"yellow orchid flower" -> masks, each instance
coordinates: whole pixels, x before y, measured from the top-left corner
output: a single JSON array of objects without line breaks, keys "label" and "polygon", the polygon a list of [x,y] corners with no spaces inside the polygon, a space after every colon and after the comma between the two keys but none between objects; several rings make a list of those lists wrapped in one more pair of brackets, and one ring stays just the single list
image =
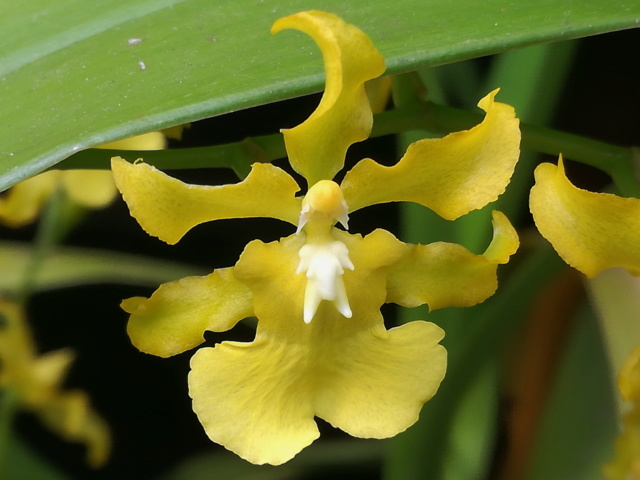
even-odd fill
[{"label": "yellow orchid flower", "polygon": [[421,406],[435,394],[446,370],[446,351],[439,344],[444,332],[432,323],[417,321],[386,330],[380,310],[381,304],[393,302],[409,308],[427,303],[431,309],[479,304],[497,289],[496,268],[518,249],[517,234],[500,212],[494,212],[494,238],[484,255],[475,255],[457,244],[408,245],[381,229],[363,237],[335,227],[338,222],[347,229],[349,212],[381,202],[414,201],[433,209],[446,218],[457,218],[494,200],[504,191],[518,158],[520,134],[512,107],[494,101],[495,91],[479,102],[487,113],[483,122],[470,130],[414,143],[396,166],[386,168],[366,158],[347,174],[340,186],[331,179],[343,166],[347,147],[369,137],[373,118],[363,84],[384,72],[384,60],[363,32],[332,14],[309,10],[276,21],[271,32],[295,28],[313,37],[323,53],[327,77],[325,93],[316,111],[301,125],[283,132],[290,163],[307,181],[310,188],[304,197],[295,197],[300,188],[289,174],[272,164],[255,163],[246,179],[236,184],[217,186],[187,185],[140,161],[131,164],[118,157],[112,159],[113,176],[132,214],[147,232],[172,245],[199,223],[226,218],[269,217],[286,221],[298,229],[291,235],[274,243],[249,242],[235,267],[220,269],[205,277],[190,277],[161,285],[150,298],[129,298],[121,306],[131,314],[127,330],[134,345],[142,351],[167,358],[202,344],[204,331],[226,331],[245,318],[255,316],[259,320],[254,342],[223,342],[212,348],[200,348],[192,358],[188,384],[194,410],[210,438],[253,463],[281,465],[320,436],[313,416],[317,416],[352,435],[367,438],[386,438],[405,430],[417,420]]},{"label": "yellow orchid flower", "polygon": [[[18,183],[0,198],[0,223],[13,228],[18,228],[33,222],[37,217],[48,199],[58,188],[62,188],[72,201],[87,208],[96,209],[106,207],[115,197],[117,193],[111,172],[103,170],[50,170]],[[151,132],[102,145],[97,148],[131,150],[153,150],[165,148],[165,136],[160,132]]]},{"label": "yellow orchid flower", "polygon": [[536,167],[535,174],[536,182],[530,193],[530,208],[536,225],[541,234],[549,241],[565,262],[591,278],[606,269],[614,267],[623,267],[633,275],[640,275],[640,199],[620,197],[612,194],[590,192],[576,187],[566,178],[563,163],[561,156],[557,166],[547,162]]},{"label": "yellow orchid flower", "polygon": [[615,450],[615,459],[603,468],[605,476],[608,480],[640,480],[640,347],[636,347],[627,360],[621,370],[618,381],[618,386],[623,399],[629,403],[629,409],[623,416],[623,431],[616,441]]},{"label": "yellow orchid flower", "polygon": [[16,304],[0,298],[0,385],[1,389],[10,389],[18,398],[19,407],[32,412],[39,416],[45,425],[65,440],[84,443],[87,448],[87,463],[93,467],[99,467],[105,464],[109,456],[111,444],[109,429],[103,419],[91,409],[88,398],[84,392],[78,390],[62,391],[61,384],[73,358],[73,354],[68,350],[58,350],[38,356],[22,311]]}]

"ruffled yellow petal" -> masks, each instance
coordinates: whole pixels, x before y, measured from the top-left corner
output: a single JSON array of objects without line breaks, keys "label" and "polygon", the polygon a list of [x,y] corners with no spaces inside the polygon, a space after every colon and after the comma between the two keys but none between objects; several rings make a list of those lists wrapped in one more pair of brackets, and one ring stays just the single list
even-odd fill
[{"label": "ruffled yellow petal", "polygon": [[113,157],[112,162],[112,169],[117,186],[129,207],[131,214],[140,224],[146,232],[170,244],[175,244],[194,226],[213,220],[233,218],[264,217],[276,218],[297,225],[300,211],[300,200],[294,197],[299,187],[293,178],[282,170],[269,164],[254,163],[250,174],[241,183],[216,186],[189,185],[170,177],[151,166],[143,163],[130,164],[119,157]]},{"label": "ruffled yellow petal", "polygon": [[78,442],[84,444],[87,449],[87,462],[91,467],[96,468],[103,466],[108,459],[111,448],[111,440],[109,428],[102,418],[93,411],[87,397],[83,392],[77,390],[69,392],[59,393],[40,408],[36,412],[46,426],[62,438],[71,442]]},{"label": "ruffled yellow petal", "polygon": [[66,349],[51,352],[38,356],[22,311],[15,303],[0,299],[0,316],[4,320],[0,332],[0,386],[11,389],[16,392],[19,400],[19,407],[34,413],[54,432],[66,440],[84,443],[87,448],[87,462],[95,468],[104,464],[109,456],[111,441],[108,427],[102,418],[90,408],[88,399],[82,391],[65,392],[61,390],[62,383],[73,358],[72,352]]},{"label": "ruffled yellow petal", "polygon": [[485,300],[493,294],[497,288],[497,265],[506,263],[511,255],[517,250],[519,243],[517,233],[506,218],[501,212],[493,211],[494,237],[490,245],[483,255],[475,255],[460,245],[441,242],[424,245],[413,245],[410,255],[392,269],[389,275],[387,301],[396,303],[406,307],[414,307],[427,303],[431,310],[451,306],[461,307],[474,305]]},{"label": "ruffled yellow petal", "polygon": [[130,298],[122,302],[121,307],[131,315],[127,328],[132,343],[143,352],[163,357],[168,357],[191,349],[204,341],[203,335],[206,330],[217,331],[225,331],[230,329],[241,319],[252,316],[252,294],[248,288],[234,277],[232,269],[219,269],[206,277],[188,277],[161,285],[149,299],[141,297]]},{"label": "ruffled yellow petal", "polygon": [[61,172],[57,171],[51,171],[35,176],[17,184],[6,192],[0,198],[0,222],[10,227],[17,228],[28,224],[35,220],[47,200],[56,189],[60,178]]},{"label": "ruffled yellow petal", "polygon": [[497,89],[482,99],[478,104],[486,113],[484,120],[472,129],[450,134],[440,139],[424,139],[411,144],[402,159],[393,167],[385,167],[369,159],[364,159],[346,174],[341,186],[350,211],[354,211],[369,205],[390,202],[403,201],[419,203],[433,210],[443,218],[453,220],[473,210],[478,209],[495,200],[503,193],[510,180],[519,156],[520,133],[519,122],[511,106],[494,101]]},{"label": "ruffled yellow petal", "polygon": [[[106,207],[115,197],[117,192],[112,173],[108,171],[92,170],[70,170],[61,172],[61,176],[65,190],[71,199],[77,204],[94,209]],[[154,131],[104,144],[96,148],[103,149],[138,150],[160,150],[166,147],[166,139],[164,134],[158,131]]]},{"label": "ruffled yellow petal", "polygon": [[[13,187],[0,198],[0,222],[11,227],[17,228],[33,222],[41,212],[43,206],[58,186],[62,187],[71,199],[77,204],[93,209],[106,207],[115,197],[117,192],[111,172],[96,170],[68,170],[66,171],[48,171],[21,182]],[[98,148],[132,150],[154,150],[166,148],[166,140],[163,134],[158,131],[132,137],[101,145]]]},{"label": "ruffled yellow petal", "polygon": [[70,198],[76,203],[85,207],[94,209],[106,207],[117,196],[117,190],[114,182],[112,173],[110,171],[96,170],[69,170],[60,172],[63,187]]},{"label": "ruffled yellow petal", "polygon": [[565,174],[561,158],[558,166],[548,163],[540,164],[535,171],[536,185],[531,189],[530,200],[530,208],[539,231],[553,246],[563,260],[589,277],[593,277],[603,270],[612,267],[623,267],[634,275],[640,275],[640,199],[619,197],[611,194],[591,192],[577,188],[568,180]]},{"label": "ruffled yellow petal", "polygon": [[507,218],[502,212],[493,210],[492,213],[493,237],[491,242],[485,251],[482,256],[488,261],[495,264],[504,264],[508,263],[511,256],[516,253],[519,246],[519,238],[516,231]]},{"label": "ruffled yellow petal", "polygon": [[35,356],[35,351],[27,364],[23,364],[20,370],[20,376],[15,379],[14,387],[18,390],[23,401],[33,408],[46,404],[54,396],[55,396],[60,388],[69,368],[74,360],[75,356],[69,349],[61,349],[54,351],[48,352],[39,356]]},{"label": "ruffled yellow petal", "polygon": [[[117,190],[114,182],[113,175],[110,171],[90,170],[65,170],[61,175],[66,192],[74,202],[85,207],[94,209],[106,207],[117,196]],[[156,150],[165,149],[167,142],[164,134],[158,131],[154,131],[104,144],[96,147],[100,149],[139,150]]]},{"label": "ruffled yellow petal", "polygon": [[327,301],[322,302],[311,324],[304,323],[302,316],[305,285],[305,276],[295,274],[299,250],[305,242],[303,236],[296,235],[268,244],[256,241],[247,246],[236,266],[236,276],[253,290],[255,313],[259,320],[254,343],[223,342],[215,347],[198,350],[192,361],[189,385],[194,409],[210,438],[253,463],[282,464],[319,436],[312,416],[318,416],[354,435],[380,438],[395,435],[416,421],[421,407],[436,391],[446,369],[446,352],[438,344],[443,332],[434,325],[418,321],[387,332],[379,309],[385,299],[386,271],[406,254],[408,248],[386,231],[378,230],[364,238],[335,230],[335,238],[348,246],[355,270],[344,272],[345,287],[353,310],[353,318],[345,318]]},{"label": "ruffled yellow petal", "polygon": [[273,34],[285,29],[296,29],[312,37],[322,51],[326,73],[326,88],[319,106],[306,121],[294,128],[282,130],[290,162],[293,168],[307,179],[310,186],[323,179],[331,179],[344,165],[345,153],[350,145],[368,138],[372,125],[372,114],[364,87],[366,81],[380,76],[385,70],[384,59],[363,32],[332,14],[316,11],[309,11],[295,14],[276,21],[271,29]]}]

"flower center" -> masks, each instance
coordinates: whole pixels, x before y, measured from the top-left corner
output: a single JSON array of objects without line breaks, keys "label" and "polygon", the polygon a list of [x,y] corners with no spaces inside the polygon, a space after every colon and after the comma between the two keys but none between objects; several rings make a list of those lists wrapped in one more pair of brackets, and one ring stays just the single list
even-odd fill
[{"label": "flower center", "polygon": [[328,180],[321,180],[311,187],[303,200],[302,205],[297,232],[299,233],[309,222],[319,225],[326,225],[333,226],[336,222],[340,222],[348,230],[348,208],[342,192],[340,188],[335,182]]},{"label": "flower center", "polygon": [[298,229],[298,234],[304,229],[308,242],[299,250],[299,263],[296,274],[305,273],[307,278],[305,291],[303,320],[307,323],[311,322],[322,300],[331,301],[339,312],[348,319],[352,316],[342,275],[346,269],[353,270],[354,266],[349,257],[348,249],[344,243],[334,238],[331,233],[334,225],[339,221],[346,229],[348,221],[348,208],[340,188],[334,181],[322,180],[311,187],[303,200]]}]

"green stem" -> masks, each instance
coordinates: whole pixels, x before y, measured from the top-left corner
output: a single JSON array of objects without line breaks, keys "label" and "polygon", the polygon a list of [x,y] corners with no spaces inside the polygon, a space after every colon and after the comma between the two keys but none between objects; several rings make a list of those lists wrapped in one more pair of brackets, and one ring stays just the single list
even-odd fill
[{"label": "green stem", "polygon": [[38,228],[34,242],[33,252],[25,269],[21,285],[17,291],[16,299],[18,303],[25,305],[36,283],[36,278],[45,260],[59,239],[60,219],[65,200],[64,193],[61,189],[57,189],[49,199],[40,218]]},{"label": "green stem", "polygon": [[241,179],[247,176],[251,164],[257,162],[270,162],[277,159],[286,157],[286,151],[281,133],[255,137],[234,143],[204,147],[177,149],[140,151],[128,150],[92,149],[82,151],[57,165],[56,169],[110,169],[110,157],[121,156],[131,161],[140,158],[160,169],[227,168],[232,168]]},{"label": "green stem", "polygon": [[18,394],[10,388],[4,388],[0,394],[0,478],[4,478],[7,470],[8,452],[11,439],[13,422],[18,405]]},{"label": "green stem", "polygon": [[[282,135],[273,134],[256,137],[239,142],[208,147],[147,151],[134,151],[91,149],[80,152],[58,164],[56,169],[108,169],[111,156],[123,156],[129,159],[143,158],[148,163],[162,169],[219,168],[232,168],[242,179],[246,176],[253,162],[269,162],[287,156]],[[556,156],[560,153],[566,158],[599,168],[610,175],[625,195],[640,196],[640,186],[632,166],[632,149],[548,128],[522,123],[522,148]],[[414,130],[423,130],[443,134],[470,128],[482,121],[483,114],[427,102],[410,105],[376,115],[371,138]]]}]

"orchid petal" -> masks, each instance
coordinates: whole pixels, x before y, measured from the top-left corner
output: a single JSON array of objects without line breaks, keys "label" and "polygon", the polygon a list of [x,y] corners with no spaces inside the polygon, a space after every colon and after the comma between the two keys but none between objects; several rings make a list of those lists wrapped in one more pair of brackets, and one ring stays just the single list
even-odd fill
[{"label": "orchid petal", "polygon": [[553,246],[565,262],[591,278],[603,270],[612,267],[623,267],[634,275],[640,275],[640,199],[619,197],[615,195],[604,193],[595,193],[577,188],[566,177],[561,157],[557,167],[549,163],[540,164],[535,171],[536,185],[531,189],[530,200],[530,208],[539,231]]},{"label": "orchid petal", "polygon": [[483,255],[475,255],[460,245],[441,242],[424,245],[412,245],[410,254],[400,263],[392,269],[389,275],[387,301],[396,303],[406,307],[414,307],[427,303],[431,310],[451,306],[472,306],[485,300],[493,294],[497,288],[497,265],[506,263],[511,255],[517,250],[519,243],[517,234],[502,212],[493,211],[494,237],[490,245]]},{"label": "orchid petal", "polygon": [[61,392],[56,395],[38,409],[36,413],[47,427],[59,436],[67,441],[83,443],[87,449],[87,462],[91,467],[96,468],[103,466],[108,459],[111,449],[110,431],[106,423],[91,407],[88,398],[84,392],[77,390],[67,392]]},{"label": "orchid petal", "polygon": [[[58,171],[52,170],[37,175],[17,184],[13,187],[0,198],[0,222],[14,228],[26,225],[34,221],[40,213],[43,206],[56,189],[61,186],[74,202],[85,207],[94,209],[106,207],[115,197],[117,192],[111,172],[95,170],[72,170]],[[102,145],[96,148],[114,149],[153,150],[161,149],[166,146],[166,140],[163,134],[159,132],[149,132],[149,133],[127,138]]]},{"label": "orchid petal", "polygon": [[[115,197],[117,192],[112,173],[108,171],[92,170],[81,170],[69,170],[62,172],[61,178],[66,192],[74,202],[85,207],[95,209],[106,207]],[[165,148],[167,143],[165,135],[158,131],[154,131],[100,145],[98,149],[141,150],[160,150]]]},{"label": "orchid petal", "polygon": [[83,206],[94,209],[105,207],[111,203],[117,194],[117,190],[114,182],[112,173],[110,171],[94,170],[68,170],[61,172],[61,180],[64,188],[68,196],[76,203]]},{"label": "orchid petal", "polygon": [[62,391],[61,387],[73,359],[73,353],[67,349],[56,350],[38,356],[22,310],[17,304],[0,298],[0,316],[3,320],[3,326],[0,330],[0,387],[11,389],[17,393],[20,408],[34,412],[54,432],[66,440],[84,443],[87,448],[87,460],[90,465],[96,467],[103,465],[109,456],[111,441],[108,427],[102,418],[92,410],[86,395],[80,391]]},{"label": "orchid petal", "polygon": [[202,223],[215,220],[232,218],[269,217],[279,219],[297,225],[300,211],[300,201],[294,197],[299,188],[294,179],[282,170],[269,164],[254,163],[248,176],[241,183],[218,186],[189,185],[170,177],[148,164],[140,163],[130,164],[119,157],[113,157],[112,168],[116,184],[128,206],[132,215],[140,224],[146,232],[170,244],[175,244],[193,227]]},{"label": "orchid petal", "polygon": [[248,288],[234,277],[231,269],[220,269],[205,277],[188,277],[161,285],[149,299],[141,297],[130,298],[122,302],[121,307],[131,315],[127,328],[132,343],[141,351],[162,357],[168,357],[188,350],[204,342],[203,334],[207,330],[222,332],[230,329],[241,319],[252,316],[252,295]]},{"label": "orchid petal", "polygon": [[381,75],[385,69],[383,58],[363,32],[334,15],[317,11],[300,12],[274,22],[271,33],[276,33],[284,29],[296,29],[312,37],[322,51],[326,73],[326,88],[319,106],[306,121],[294,128],[282,130],[290,163],[295,170],[306,178],[310,186],[323,179],[331,179],[343,166],[347,149],[352,144],[368,138],[372,125],[372,113],[364,87],[365,82]]},{"label": "orchid petal", "polygon": [[[159,131],[154,131],[143,134],[118,140],[100,145],[96,148],[103,149],[126,150],[160,150],[166,148],[167,144],[166,138],[164,133]],[[182,131],[182,126],[173,127],[178,131]]]},{"label": "orchid petal", "polygon": [[38,216],[43,206],[56,189],[62,172],[56,171],[50,171],[32,177],[17,184],[5,193],[0,199],[0,221],[5,224],[11,227],[16,228],[29,224]]},{"label": "orchid petal", "polygon": [[381,203],[405,201],[418,203],[431,209],[445,219],[453,220],[473,210],[478,209],[495,200],[503,193],[510,180],[519,156],[520,133],[518,120],[511,106],[494,101],[497,89],[482,99],[478,104],[486,113],[485,120],[470,130],[452,133],[440,139],[424,139],[411,144],[404,156],[396,165],[389,167],[383,166],[370,159],[364,159],[346,174],[341,186],[351,212],[367,206]]}]

